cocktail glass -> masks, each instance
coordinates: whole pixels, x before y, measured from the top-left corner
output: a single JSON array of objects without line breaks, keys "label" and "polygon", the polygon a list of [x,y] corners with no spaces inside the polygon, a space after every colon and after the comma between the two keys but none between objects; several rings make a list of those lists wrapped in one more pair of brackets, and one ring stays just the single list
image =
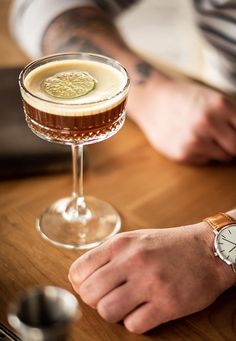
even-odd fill
[{"label": "cocktail glass", "polygon": [[[118,232],[121,226],[121,220],[119,214],[109,203],[91,196],[84,196],[83,189],[83,146],[105,140],[118,132],[125,120],[125,108],[129,86],[129,77],[124,67],[113,59],[100,55],[85,53],[65,53],[45,57],[32,62],[23,69],[19,78],[20,87],[26,120],[30,129],[39,137],[51,142],[70,145],[72,150],[73,186],[72,195],[58,200],[45,210],[37,220],[36,226],[42,237],[57,246],[73,249],[88,249],[96,246]],[[66,84],[69,90],[74,90],[74,75],[81,71],[85,78],[91,76],[94,81],[94,88],[88,93],[77,98],[65,98],[56,92],[56,94],[46,93],[42,85],[45,79],[50,79],[50,86],[55,76],[63,74],[64,78],[72,75],[72,81]],[[78,156],[80,161],[78,164]]]}]

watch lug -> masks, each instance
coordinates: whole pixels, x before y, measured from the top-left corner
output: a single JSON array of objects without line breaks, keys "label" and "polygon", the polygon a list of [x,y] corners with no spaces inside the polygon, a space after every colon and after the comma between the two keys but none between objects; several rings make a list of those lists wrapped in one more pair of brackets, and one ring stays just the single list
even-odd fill
[{"label": "watch lug", "polygon": [[214,228],[213,232],[216,236],[219,232],[215,229]]}]

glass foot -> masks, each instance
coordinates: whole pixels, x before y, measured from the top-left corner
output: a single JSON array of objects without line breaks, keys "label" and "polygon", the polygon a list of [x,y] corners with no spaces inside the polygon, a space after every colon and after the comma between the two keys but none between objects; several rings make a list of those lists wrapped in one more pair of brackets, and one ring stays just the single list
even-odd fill
[{"label": "glass foot", "polygon": [[83,250],[92,248],[98,245],[117,233],[121,227],[121,220],[119,215],[115,209],[108,203],[99,199],[89,196],[85,196],[86,209],[83,214],[76,217],[67,210],[70,206],[72,199],[71,197],[60,199],[44,211],[37,221],[36,226],[43,238],[57,246],[69,249],[79,249]]}]

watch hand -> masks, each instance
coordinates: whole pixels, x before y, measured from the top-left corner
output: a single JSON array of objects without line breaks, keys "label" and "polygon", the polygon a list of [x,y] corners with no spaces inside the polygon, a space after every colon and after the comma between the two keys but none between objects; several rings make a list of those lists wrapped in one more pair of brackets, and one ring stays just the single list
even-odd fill
[{"label": "watch hand", "polygon": [[222,239],[234,245],[236,245],[236,243],[233,242],[223,237],[222,238]]},{"label": "watch hand", "polygon": [[236,248],[236,246],[233,247],[233,248],[228,251],[230,252]]}]

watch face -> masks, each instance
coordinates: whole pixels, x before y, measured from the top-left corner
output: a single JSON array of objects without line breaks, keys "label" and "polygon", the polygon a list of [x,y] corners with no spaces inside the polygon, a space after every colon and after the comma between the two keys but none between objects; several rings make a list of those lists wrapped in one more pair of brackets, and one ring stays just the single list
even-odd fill
[{"label": "watch face", "polygon": [[228,225],[219,231],[216,236],[215,242],[215,246],[217,253],[221,259],[222,259],[228,263],[228,264],[232,264],[232,263],[236,264],[236,224],[230,224],[232,225]]}]

